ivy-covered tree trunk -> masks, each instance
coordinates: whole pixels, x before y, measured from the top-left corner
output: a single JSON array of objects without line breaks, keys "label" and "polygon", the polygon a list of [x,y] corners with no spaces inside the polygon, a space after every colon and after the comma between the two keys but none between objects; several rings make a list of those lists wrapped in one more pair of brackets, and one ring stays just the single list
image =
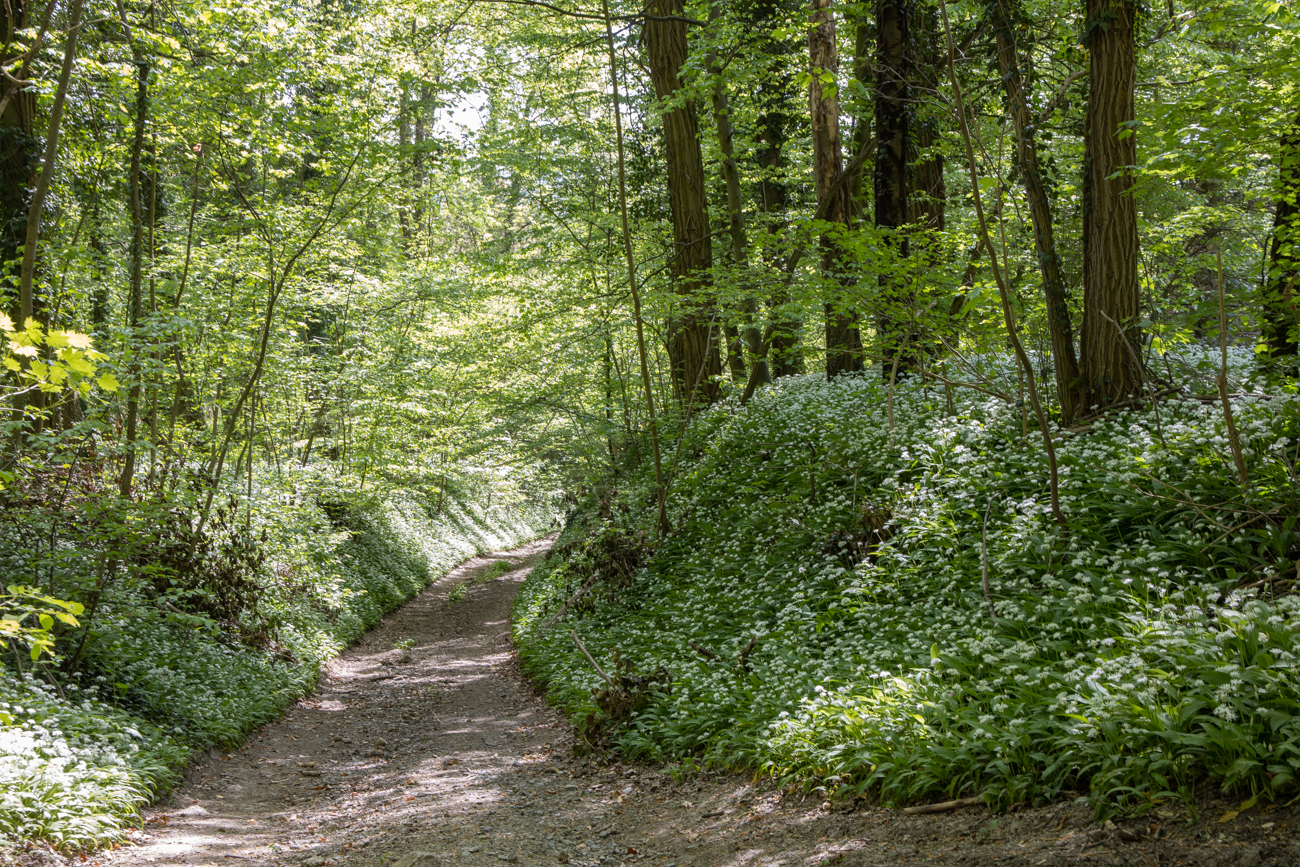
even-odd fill
[{"label": "ivy-covered tree trunk", "polygon": [[1079,373],[1067,294],[1060,268],[1060,258],[1056,249],[1050,204],[1039,160],[1034,120],[1030,113],[1013,25],[1017,18],[1008,0],[990,0],[987,8],[994,32],[998,65],[1016,137],[1018,171],[1025,190],[1033,229],[1035,249],[1043,282],[1057,393],[1063,421],[1069,423],[1074,417],[1077,407]]},{"label": "ivy-covered tree trunk", "polygon": [[654,0],[649,7],[644,33],[651,78],[657,97],[669,107],[662,113],[667,166],[667,180],[674,239],[669,265],[682,309],[670,327],[669,342],[674,384],[685,407],[715,401],[720,393],[716,378],[721,374],[720,353],[705,293],[708,270],[712,263],[705,180],[694,103],[678,99],[683,86],[679,73],[688,58],[684,0]]},{"label": "ivy-covered tree trunk", "polygon": [[1142,340],[1138,325],[1139,303],[1137,223],[1131,169],[1136,163],[1135,120],[1135,52],[1136,6],[1134,0],[1086,0],[1085,40],[1089,51],[1089,100],[1085,124],[1084,163],[1083,268],[1084,303],[1080,344],[1080,366],[1086,406],[1106,407],[1140,391],[1143,379],[1139,352]]},{"label": "ivy-covered tree trunk", "polygon": [[[839,101],[835,83],[838,64],[834,18],[829,10],[831,0],[813,0],[809,38],[809,55],[812,72],[810,84],[810,107],[815,185],[819,212],[826,221],[848,227],[851,219],[851,191],[844,177],[839,124]],[[839,239],[824,234],[820,241],[822,252],[822,271],[828,287],[837,286],[839,290],[825,300],[826,375],[830,380],[841,373],[862,370],[862,346],[857,316],[846,294],[853,281]]]},{"label": "ivy-covered tree trunk", "polygon": [[[876,24],[876,84],[874,105],[877,154],[874,176],[874,223],[883,233],[899,264],[909,253],[908,240],[903,230],[909,220],[909,151],[911,144],[910,114],[912,110],[909,61],[910,21],[910,0],[878,0]],[[908,342],[908,290],[896,275],[885,273],[880,275],[881,293],[877,315],[877,329],[884,377],[888,379],[894,372],[896,359],[900,370],[910,369]]]},{"label": "ivy-covered tree trunk", "polygon": [[1296,375],[1296,358],[1300,342],[1300,266],[1300,143],[1300,115],[1281,133],[1279,154],[1279,187],[1269,257],[1269,266],[1265,285],[1263,338],[1267,353],[1274,360],[1285,360],[1289,374]]}]

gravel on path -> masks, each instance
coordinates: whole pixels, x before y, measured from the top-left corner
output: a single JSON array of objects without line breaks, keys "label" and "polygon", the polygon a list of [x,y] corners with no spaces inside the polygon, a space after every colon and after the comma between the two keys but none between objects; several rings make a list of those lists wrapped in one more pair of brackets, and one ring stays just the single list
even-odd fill
[{"label": "gravel on path", "polygon": [[1170,814],[1098,826],[1085,805],[1065,802],[998,815],[981,806],[918,817],[874,806],[820,803],[818,798],[730,774],[695,774],[679,779],[658,768],[574,758],[572,728],[519,674],[510,638],[509,607],[528,570],[550,547],[550,539],[470,560],[402,607],[327,668],[317,690],[235,752],[205,756],[167,802],[147,811],[132,845],[76,862],[107,867],[237,865],[252,867],[495,867],[506,864],[588,867],[748,867],[934,865],[1193,865],[1197,867],[1298,867],[1300,860],[1296,813],[1289,809],[1247,811],[1229,822],[1189,824]]}]

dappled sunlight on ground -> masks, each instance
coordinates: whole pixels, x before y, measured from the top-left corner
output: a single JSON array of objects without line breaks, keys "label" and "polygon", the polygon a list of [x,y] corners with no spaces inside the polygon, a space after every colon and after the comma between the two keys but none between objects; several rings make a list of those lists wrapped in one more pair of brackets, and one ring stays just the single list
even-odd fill
[{"label": "dappled sunlight on ground", "polygon": [[[415,852],[430,852],[447,867],[486,867],[507,864],[583,867],[773,867],[937,865],[1048,867],[1065,864],[1214,867],[1294,867],[1289,810],[1215,827],[1215,838],[1166,820],[1096,826],[1087,807],[1067,802],[1000,817],[981,807],[935,816],[908,816],[897,810],[822,803],[818,795],[786,792],[748,777],[702,773],[675,780],[665,769],[575,759],[572,728],[540,698],[516,670],[505,615],[525,571],[520,569],[479,584],[493,561],[478,557],[436,584],[329,666],[318,690],[236,752],[204,758],[170,802],[148,812],[136,846],[90,858],[89,865],[243,865],[271,867],[379,867]],[[548,544],[541,541],[509,554],[511,562],[537,558]],[[463,581],[467,588],[460,602],[448,602],[448,591]]]}]

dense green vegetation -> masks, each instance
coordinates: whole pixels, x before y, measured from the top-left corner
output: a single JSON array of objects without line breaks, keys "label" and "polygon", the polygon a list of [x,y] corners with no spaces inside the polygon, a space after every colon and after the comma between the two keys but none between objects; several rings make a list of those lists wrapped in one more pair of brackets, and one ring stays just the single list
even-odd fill
[{"label": "dense green vegetation", "polygon": [[[1300,405],[1293,394],[1237,402],[1237,423],[1254,475],[1247,492],[1223,475],[1226,440],[1221,409],[1193,398],[1163,402],[1159,412],[1125,409],[1077,431],[1056,430],[1069,535],[1055,522],[1048,503],[1041,441],[1026,436],[1022,413],[994,398],[963,399],[948,410],[943,394],[910,382],[893,396],[897,425],[888,424],[886,387],[875,379],[784,379],[742,408],[725,401],[699,416],[683,441],[668,511],[674,530],[656,546],[653,472],[641,465],[585,504],[516,601],[515,632],[526,665],[597,742],[646,759],[750,769],[842,795],[868,793],[897,804],[935,795],[982,796],[1002,806],[1074,790],[1092,794],[1100,813],[1178,798],[1193,806],[1198,784],[1209,780],[1245,797],[1294,798],[1300,781],[1300,598],[1293,594],[1300,553],[1295,466],[1300,442]],[[570,629],[614,683],[607,683],[579,652]],[[558,618],[567,600],[585,587],[587,593]],[[993,377],[1015,377],[1006,364]]]},{"label": "dense green vegetation", "polygon": [[[1087,786],[1106,808],[1189,794],[1197,780],[1282,794],[1294,785],[1291,583],[1300,213],[1300,22],[1283,3],[1005,0],[658,0],[632,5],[522,0],[254,0],[236,5],[152,0],[10,0],[0,21],[0,701],[0,835],[85,849],[111,840],[193,749],[234,744],[312,683],[318,664],[464,553],[539,533],[559,504],[588,501],[519,605],[516,629],[527,661],[599,740],[642,756],[725,763],[894,800],[977,790],[1002,803]],[[567,632],[572,627],[604,663],[615,649],[646,678],[592,698],[593,673]]]},{"label": "dense green vegetation", "polygon": [[[269,491],[242,506],[253,511],[246,523],[228,515],[230,536],[219,530],[217,547],[227,553],[241,531],[258,533],[260,566],[224,576],[247,582],[257,601],[241,612],[237,627],[215,620],[181,592],[158,597],[145,567],[117,577],[92,617],[85,613],[79,618],[89,635],[72,677],[50,677],[56,670],[35,664],[0,681],[0,832],[17,837],[39,837],[73,850],[114,840],[152,798],[169,789],[192,750],[236,747],[254,728],[279,717],[287,705],[314,687],[320,666],[391,610],[466,558],[532,538],[550,527],[553,511],[522,499],[512,487],[487,478],[448,497],[440,511],[419,492],[398,491],[323,508],[310,499],[292,500]],[[339,491],[327,479],[298,478],[301,489]],[[222,589],[210,584],[198,592],[217,595]]]}]

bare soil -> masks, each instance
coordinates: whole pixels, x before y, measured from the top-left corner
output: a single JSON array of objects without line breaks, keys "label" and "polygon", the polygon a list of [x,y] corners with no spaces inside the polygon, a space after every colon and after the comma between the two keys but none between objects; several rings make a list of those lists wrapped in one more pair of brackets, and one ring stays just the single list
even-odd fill
[{"label": "bare soil", "polygon": [[[658,867],[792,867],[796,865],[1104,865],[1218,867],[1300,866],[1299,818],[1291,808],[1249,810],[1220,823],[1232,805],[1204,803],[1199,824],[1173,813],[1098,825],[1086,805],[1064,802],[997,815],[982,806],[923,816],[865,805],[834,805],[735,775],[702,774],[675,781],[664,769],[574,758],[572,728],[519,674],[510,639],[509,606],[528,569],[551,544],[546,540],[467,562],[398,611],[328,668],[316,692],[232,754],[213,754],[198,762],[170,800],[148,811],[134,845],[89,858],[89,863],[108,865],[199,865],[470,867],[493,865],[654,865]],[[481,582],[504,559],[517,568]],[[452,589],[464,584],[464,597],[449,601]]]}]

